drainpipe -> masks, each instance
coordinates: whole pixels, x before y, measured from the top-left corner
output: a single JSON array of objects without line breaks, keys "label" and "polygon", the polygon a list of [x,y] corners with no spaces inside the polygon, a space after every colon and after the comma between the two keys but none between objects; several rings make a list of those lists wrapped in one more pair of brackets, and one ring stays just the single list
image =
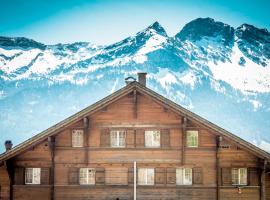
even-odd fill
[{"label": "drainpipe", "polygon": [[136,179],[137,175],[136,174],[137,170],[136,161],[134,161],[134,200],[136,200]]}]

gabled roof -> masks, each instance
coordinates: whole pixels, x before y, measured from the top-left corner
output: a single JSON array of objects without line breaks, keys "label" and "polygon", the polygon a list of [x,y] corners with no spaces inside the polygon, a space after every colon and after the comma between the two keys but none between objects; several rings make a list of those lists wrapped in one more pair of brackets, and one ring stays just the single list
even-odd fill
[{"label": "gabled roof", "polygon": [[77,121],[102,108],[126,95],[135,90],[141,93],[146,94],[155,99],[159,101],[171,109],[180,114],[187,117],[187,118],[205,126],[217,133],[233,141],[239,145],[245,147],[247,150],[261,158],[270,161],[270,154],[267,152],[246,141],[235,135],[216,125],[192,112],[186,109],[181,106],[157,93],[150,89],[135,81],[134,81],[121,89],[93,104],[49,128],[31,138],[16,146],[12,149],[0,155],[0,162],[11,158],[45,140],[49,137],[54,135],[58,133],[66,127],[71,124]]}]

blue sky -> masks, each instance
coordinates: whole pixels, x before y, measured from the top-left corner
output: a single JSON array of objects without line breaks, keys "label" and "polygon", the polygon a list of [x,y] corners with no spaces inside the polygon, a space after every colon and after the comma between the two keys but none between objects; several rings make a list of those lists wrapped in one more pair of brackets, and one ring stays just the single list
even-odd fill
[{"label": "blue sky", "polygon": [[77,41],[88,41],[97,44],[108,44],[113,43],[133,34],[143,29],[155,21],[159,21],[171,37],[175,34],[188,22],[199,17],[211,17],[216,20],[224,22],[236,27],[244,23],[249,23],[261,28],[266,28],[270,31],[270,0],[215,0],[190,0],[186,1],[178,0],[134,0],[130,1],[126,0],[59,0],[0,0],[1,11],[0,14],[0,35],[5,36],[25,36],[47,44],[61,43],[65,43]]}]

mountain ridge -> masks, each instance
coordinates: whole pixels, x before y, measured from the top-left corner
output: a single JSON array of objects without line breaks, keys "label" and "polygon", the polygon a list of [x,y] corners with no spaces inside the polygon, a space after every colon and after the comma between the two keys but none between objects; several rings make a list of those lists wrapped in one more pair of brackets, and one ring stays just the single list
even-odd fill
[{"label": "mountain ridge", "polygon": [[[270,138],[267,133],[270,123],[267,119],[270,115],[270,104],[268,100],[270,96],[270,59],[269,54],[270,35],[268,31],[251,25],[244,24],[236,28],[210,18],[199,18],[188,23],[173,37],[168,36],[165,30],[157,21],[133,35],[113,44],[100,46],[85,42],[78,42],[67,44],[46,45],[27,38],[8,38],[0,37],[0,109],[4,111],[0,113],[0,131],[12,136],[21,133],[14,143],[18,142],[49,126],[118,89],[123,86],[125,77],[133,76],[139,71],[148,72],[148,82],[149,87],[185,107],[197,113],[232,132],[237,133],[243,138],[253,143],[270,150]],[[7,138],[0,134],[1,141]],[[24,116],[23,120],[18,116]]]}]

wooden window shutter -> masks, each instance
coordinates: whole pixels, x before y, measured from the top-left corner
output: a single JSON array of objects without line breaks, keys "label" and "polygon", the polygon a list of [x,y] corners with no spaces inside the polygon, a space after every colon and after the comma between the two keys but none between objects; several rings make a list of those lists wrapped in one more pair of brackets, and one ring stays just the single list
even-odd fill
[{"label": "wooden window shutter", "polygon": [[50,169],[48,168],[41,168],[41,180],[40,181],[41,185],[49,185],[50,184],[49,180],[50,182]]},{"label": "wooden window shutter", "polygon": [[128,171],[128,184],[134,184],[134,168],[132,167],[133,168],[129,168]]},{"label": "wooden window shutter", "polygon": [[176,169],[174,168],[167,168],[166,172],[167,170],[166,176],[167,174],[167,181],[166,179],[167,185],[175,185],[176,183]]},{"label": "wooden window shutter", "polygon": [[193,183],[196,184],[203,184],[203,169],[200,167],[196,167],[192,169],[193,173]]},{"label": "wooden window shutter", "polygon": [[15,168],[14,180],[14,184],[17,185],[22,185],[24,184],[25,176],[25,172],[24,168]]},{"label": "wooden window shutter", "polygon": [[169,129],[162,129],[161,132],[161,146],[165,148],[168,147],[170,147],[170,133]]},{"label": "wooden window shutter", "polygon": [[105,184],[105,169],[101,167],[97,167],[99,168],[96,168],[96,173],[95,176],[96,174],[95,180],[96,178],[95,182],[96,180],[96,184],[103,185],[101,184]]},{"label": "wooden window shutter", "polygon": [[135,135],[136,134],[135,138],[136,136],[136,147],[144,147],[145,145],[145,135],[144,131],[145,130],[140,129],[136,130],[136,131]]},{"label": "wooden window shutter", "polygon": [[69,184],[71,185],[75,185],[79,184],[79,168],[71,167],[73,168],[69,168],[69,178],[68,176]]},{"label": "wooden window shutter", "polygon": [[232,181],[231,168],[223,168],[221,169],[222,173],[221,175],[222,177],[222,185],[226,186],[227,185],[232,185]]},{"label": "wooden window shutter", "polygon": [[126,137],[126,147],[134,147],[135,141],[135,130],[127,130]]},{"label": "wooden window shutter", "polygon": [[100,136],[100,146],[103,147],[110,147],[110,130],[108,129],[101,129]]},{"label": "wooden window shutter", "polygon": [[165,168],[155,168],[155,184],[166,184]]},{"label": "wooden window shutter", "polygon": [[253,186],[258,186],[259,184],[259,176],[258,169],[256,168],[248,168],[248,185]]}]

